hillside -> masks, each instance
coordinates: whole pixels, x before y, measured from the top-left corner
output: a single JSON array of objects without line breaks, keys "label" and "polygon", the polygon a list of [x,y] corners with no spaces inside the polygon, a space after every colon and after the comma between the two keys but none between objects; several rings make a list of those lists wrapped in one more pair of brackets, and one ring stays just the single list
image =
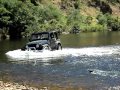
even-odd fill
[{"label": "hillside", "polygon": [[4,35],[9,34],[11,38],[16,38],[16,37],[20,38],[21,36],[25,36],[30,34],[33,32],[46,31],[53,30],[57,30],[69,32],[78,31],[84,32],[95,31],[109,31],[107,30],[114,31],[119,31],[120,29],[120,0],[0,0],[0,24],[1,22],[0,29],[0,33],[3,33]]},{"label": "hillside", "polygon": [[[103,9],[106,9],[104,8],[106,3],[106,6],[112,10],[112,13],[110,14],[117,16],[119,16],[120,14],[120,0],[51,0],[51,2],[62,10],[66,12],[72,8],[73,10],[76,9],[80,8],[80,12],[84,15],[86,15],[95,16],[101,12],[103,11],[100,10],[100,6],[103,6]],[[100,4],[97,4],[98,3]],[[106,12],[107,14],[107,11]]]}]

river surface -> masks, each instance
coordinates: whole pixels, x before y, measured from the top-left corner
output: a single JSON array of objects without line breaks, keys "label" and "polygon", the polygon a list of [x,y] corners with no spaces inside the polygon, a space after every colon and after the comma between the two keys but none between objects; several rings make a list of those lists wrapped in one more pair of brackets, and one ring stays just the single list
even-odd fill
[{"label": "river surface", "polygon": [[57,85],[62,87],[66,86],[81,87],[85,87],[89,90],[120,90],[120,32],[109,32],[99,33],[93,32],[91,33],[84,33],[76,34],[61,35],[61,40],[63,48],[62,50],[54,51],[32,52],[34,51],[21,51],[20,49],[27,41],[28,43],[28,39],[24,39],[17,41],[10,41],[8,40],[0,41],[0,78],[3,79],[8,79],[12,80],[16,82],[27,82],[37,84]]}]

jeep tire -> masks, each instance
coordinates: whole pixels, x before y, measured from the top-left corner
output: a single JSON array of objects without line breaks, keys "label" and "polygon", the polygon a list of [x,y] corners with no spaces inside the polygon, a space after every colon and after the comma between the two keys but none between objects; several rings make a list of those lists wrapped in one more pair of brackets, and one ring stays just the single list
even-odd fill
[{"label": "jeep tire", "polygon": [[58,44],[57,46],[57,50],[62,50],[62,48],[61,44]]}]

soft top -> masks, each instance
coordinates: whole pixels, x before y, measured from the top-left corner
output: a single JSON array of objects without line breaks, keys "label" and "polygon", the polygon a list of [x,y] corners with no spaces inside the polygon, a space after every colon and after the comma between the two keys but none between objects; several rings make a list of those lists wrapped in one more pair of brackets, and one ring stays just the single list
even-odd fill
[{"label": "soft top", "polygon": [[47,34],[54,33],[58,33],[58,31],[52,31],[46,32],[48,31],[44,32],[38,32],[32,33],[32,35],[39,34]]}]

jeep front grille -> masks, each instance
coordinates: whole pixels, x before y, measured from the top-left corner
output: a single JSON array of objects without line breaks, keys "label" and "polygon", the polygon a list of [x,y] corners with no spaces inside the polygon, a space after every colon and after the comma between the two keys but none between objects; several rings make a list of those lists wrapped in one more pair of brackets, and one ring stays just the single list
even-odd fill
[{"label": "jeep front grille", "polygon": [[43,48],[42,44],[41,46],[40,44],[39,47],[36,47],[36,44],[30,44],[29,43],[28,48],[35,47],[36,50],[42,50]]},{"label": "jeep front grille", "polygon": [[36,44],[29,44],[28,47],[36,47]]}]

